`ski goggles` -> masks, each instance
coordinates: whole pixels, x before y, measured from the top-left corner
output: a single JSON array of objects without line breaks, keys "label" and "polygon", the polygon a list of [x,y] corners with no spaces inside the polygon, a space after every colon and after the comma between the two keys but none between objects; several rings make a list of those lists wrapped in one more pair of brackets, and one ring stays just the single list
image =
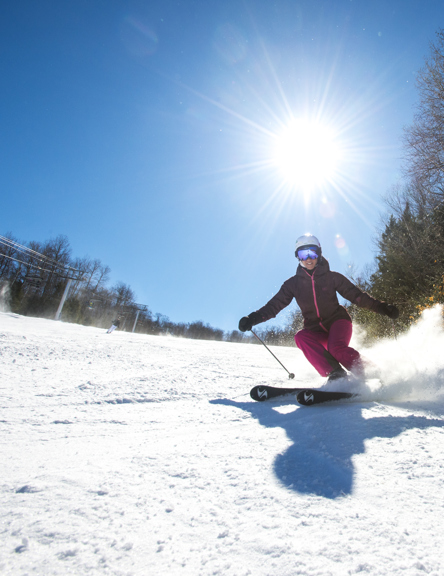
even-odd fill
[{"label": "ski goggles", "polygon": [[305,261],[308,259],[316,259],[318,258],[318,254],[314,248],[307,248],[305,249],[301,249],[297,251],[297,258],[300,260]]}]

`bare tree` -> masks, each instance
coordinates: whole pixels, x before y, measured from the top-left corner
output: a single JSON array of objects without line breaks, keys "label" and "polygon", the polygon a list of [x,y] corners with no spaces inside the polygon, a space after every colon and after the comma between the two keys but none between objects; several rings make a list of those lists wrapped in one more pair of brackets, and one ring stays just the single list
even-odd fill
[{"label": "bare tree", "polygon": [[426,58],[424,67],[419,71],[417,78],[417,86],[419,93],[419,102],[413,124],[405,129],[404,134],[405,156],[405,174],[413,184],[413,188],[418,197],[425,203],[427,209],[433,208],[440,202],[444,201],[444,29],[436,33],[437,38],[435,43],[430,43],[430,56]]},{"label": "bare tree", "polygon": [[110,267],[106,265],[102,265],[98,259],[93,262],[98,262],[100,263],[96,270],[95,274],[93,292],[97,292],[101,288],[102,288],[105,283],[108,282],[110,273],[111,271]]},{"label": "bare tree", "polygon": [[135,300],[135,295],[133,291],[129,286],[122,282],[118,282],[113,286],[112,291],[116,302],[116,306],[120,307],[125,306],[130,306],[134,304]]}]

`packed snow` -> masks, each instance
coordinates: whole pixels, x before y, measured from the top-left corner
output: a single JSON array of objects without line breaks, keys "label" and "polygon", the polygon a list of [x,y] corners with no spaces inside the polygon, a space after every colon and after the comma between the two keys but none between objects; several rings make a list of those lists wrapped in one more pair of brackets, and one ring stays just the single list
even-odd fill
[{"label": "packed snow", "polygon": [[291,397],[257,404],[248,397],[250,388],[258,384],[322,387],[323,381],[295,347],[271,349],[296,378],[290,382],[284,370],[261,345],[214,342],[117,332],[0,312],[1,451],[0,456],[0,573],[7,575],[221,575],[236,576],[351,575],[444,575],[444,335],[440,308],[427,311],[408,334],[388,339],[362,353],[382,370],[380,380],[361,390],[365,401],[299,407]]}]

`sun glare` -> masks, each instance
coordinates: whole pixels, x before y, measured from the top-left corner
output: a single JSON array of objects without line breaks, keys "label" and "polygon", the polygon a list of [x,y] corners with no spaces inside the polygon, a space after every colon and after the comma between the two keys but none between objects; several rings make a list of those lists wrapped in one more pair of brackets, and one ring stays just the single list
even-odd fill
[{"label": "sun glare", "polygon": [[337,168],[340,157],[340,151],[332,130],[327,127],[315,122],[311,122],[305,119],[294,119],[277,138],[274,153],[274,163],[287,184],[308,191],[332,179]]}]

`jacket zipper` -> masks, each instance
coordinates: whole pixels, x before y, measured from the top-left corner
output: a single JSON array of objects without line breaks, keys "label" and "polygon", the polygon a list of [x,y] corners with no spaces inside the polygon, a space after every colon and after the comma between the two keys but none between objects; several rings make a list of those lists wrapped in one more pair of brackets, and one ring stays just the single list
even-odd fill
[{"label": "jacket zipper", "polygon": [[311,279],[314,302],[316,310],[317,316],[319,319],[319,324],[324,331],[328,332],[328,330],[323,326],[319,312],[319,308],[318,308],[315,290],[314,273],[315,275],[316,270],[314,270],[312,275],[308,274],[309,273],[305,270],[304,270]]}]

